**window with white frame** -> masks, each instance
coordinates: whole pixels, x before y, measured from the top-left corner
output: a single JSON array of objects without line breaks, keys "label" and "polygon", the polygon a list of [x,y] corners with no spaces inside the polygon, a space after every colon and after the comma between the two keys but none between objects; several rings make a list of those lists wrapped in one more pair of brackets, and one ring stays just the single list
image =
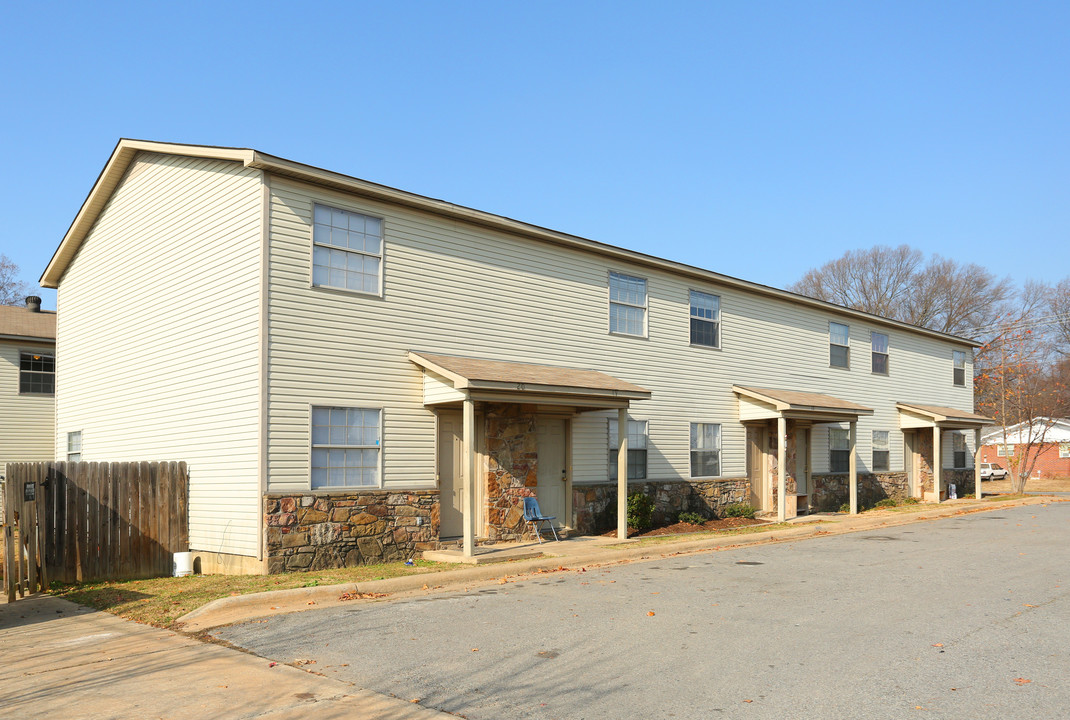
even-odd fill
[{"label": "window with white frame", "polygon": [[1014,445],[1006,444],[997,444],[996,448],[998,457],[1012,457],[1014,454]]},{"label": "window with white frame", "polygon": [[966,438],[964,434],[960,432],[956,432],[952,434],[953,457],[953,468],[965,468],[967,451]]},{"label": "window with white frame", "polygon": [[1070,458],[1070,443],[1059,443],[1059,457],[1064,459],[1066,458]]},{"label": "window with white frame", "polygon": [[966,353],[963,351],[953,351],[953,383],[957,386],[965,386],[965,375]]},{"label": "window with white frame", "polygon": [[844,473],[849,472],[850,466],[850,439],[849,430],[834,428],[829,428],[829,446],[830,450],[829,461],[830,472],[835,473]]},{"label": "window with white frame", "polygon": [[[646,479],[647,471],[648,422],[644,420],[628,420],[628,480]],[[617,452],[619,448],[618,423],[617,419],[610,419],[608,424],[609,446],[609,453],[608,464],[610,481],[618,479],[617,466]]]},{"label": "window with white frame", "polygon": [[55,390],[55,359],[53,354],[29,351],[21,351],[20,355],[19,378],[19,394],[36,394],[53,395]]},{"label": "window with white frame", "polygon": [[849,368],[849,326],[844,324],[833,322],[829,322],[829,328],[830,350],[830,366],[835,367]]},{"label": "window with white frame", "polygon": [[872,332],[871,337],[872,361],[872,373],[879,374],[887,375],[889,372],[888,335],[880,333]]},{"label": "window with white frame", "polygon": [[890,454],[889,431],[884,431],[874,430],[872,433],[872,470],[875,472],[888,471],[890,463]]},{"label": "window with white frame", "polygon": [[374,408],[330,407],[313,407],[311,421],[311,485],[312,489],[380,486],[381,410]]},{"label": "window with white frame", "polygon": [[713,423],[690,423],[690,474],[691,478],[714,477],[721,475],[720,463],[721,445],[721,425]]},{"label": "window with white frame", "polygon": [[609,329],[610,333],[638,336],[646,336],[647,285],[645,279],[610,271],[609,278]]},{"label": "window with white frame", "polygon": [[67,462],[80,462],[82,457],[82,431],[67,432]]},{"label": "window with white frame", "polygon": [[313,239],[313,285],[336,288],[371,294],[379,294],[382,253],[382,220],[371,216],[316,204],[314,208]]},{"label": "window with white frame", "polygon": [[690,344],[718,348],[720,341],[720,313],[718,296],[702,292],[691,290],[689,302],[690,306]]}]

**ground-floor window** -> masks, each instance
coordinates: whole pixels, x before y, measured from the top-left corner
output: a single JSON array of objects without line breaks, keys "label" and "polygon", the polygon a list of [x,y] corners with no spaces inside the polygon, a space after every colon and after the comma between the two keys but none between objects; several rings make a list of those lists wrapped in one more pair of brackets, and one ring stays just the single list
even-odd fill
[{"label": "ground-floor window", "polygon": [[1014,455],[1014,445],[997,444],[997,457],[1006,457]]},{"label": "ground-floor window", "polygon": [[313,489],[378,486],[380,473],[381,427],[381,410],[374,408],[313,407],[311,422],[311,485]]},{"label": "ground-floor window", "polygon": [[834,428],[830,428],[829,433],[829,443],[830,451],[829,460],[830,472],[835,473],[844,473],[849,472],[850,464],[850,437],[849,430]]},{"label": "ground-floor window", "polygon": [[[647,471],[648,422],[644,420],[628,420],[628,480],[637,480],[646,479]],[[608,424],[609,450],[608,466],[609,470],[609,477],[612,481],[617,479],[617,452],[619,448],[618,423],[617,419],[610,419]]]},{"label": "ground-floor window", "polygon": [[876,430],[872,432],[872,469],[874,472],[889,471],[889,431],[878,431]]},{"label": "ground-floor window", "polygon": [[690,474],[691,478],[715,477],[720,475],[721,429],[720,424],[710,423],[690,423]]},{"label": "ground-floor window", "polygon": [[67,432],[67,462],[80,462],[82,457],[82,431]]},{"label": "ground-floor window", "polygon": [[967,455],[966,439],[964,434],[956,432],[952,434],[953,452],[953,468],[966,468],[966,453]]}]

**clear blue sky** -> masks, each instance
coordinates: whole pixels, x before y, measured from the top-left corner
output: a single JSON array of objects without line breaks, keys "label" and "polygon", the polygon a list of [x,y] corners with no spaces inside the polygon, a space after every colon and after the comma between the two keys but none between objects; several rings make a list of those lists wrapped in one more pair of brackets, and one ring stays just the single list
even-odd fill
[{"label": "clear blue sky", "polygon": [[7,212],[0,249],[21,265],[24,278],[35,283],[119,137],[244,146],[439,198],[775,286],[786,286],[807,269],[854,248],[903,243],[961,259],[973,259],[1015,279],[1057,280],[1070,274],[1070,3],[1062,2],[663,2],[131,3],[4,3],[0,11],[2,195]]}]

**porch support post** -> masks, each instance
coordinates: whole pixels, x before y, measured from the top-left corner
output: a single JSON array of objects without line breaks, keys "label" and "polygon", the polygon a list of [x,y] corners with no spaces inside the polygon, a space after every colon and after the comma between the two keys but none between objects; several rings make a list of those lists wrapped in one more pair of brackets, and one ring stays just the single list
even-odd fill
[{"label": "porch support post", "polygon": [[856,447],[857,443],[857,422],[851,421],[849,424],[849,486],[850,514],[854,515],[858,513],[858,483]]},{"label": "porch support post", "polygon": [[786,452],[787,419],[781,414],[777,420],[777,474],[778,492],[777,503],[778,521],[783,523],[786,519],[786,478],[788,466]]},{"label": "porch support post", "polygon": [[933,431],[933,470],[934,486],[935,502],[940,503],[940,495],[942,468],[941,447],[941,431],[939,426],[934,424]]},{"label": "porch support post", "polygon": [[628,408],[621,408],[618,412],[618,444],[617,469],[618,478],[617,497],[617,513],[618,517],[617,530],[617,537],[622,540],[627,539],[627,505],[628,483]]},{"label": "porch support post", "polygon": [[979,500],[982,498],[980,465],[981,453],[981,428],[976,428],[974,432],[974,439],[975,447],[973,460],[974,468],[975,492],[975,498]]},{"label": "porch support post", "polygon": [[474,402],[467,393],[463,402],[463,485],[462,494],[463,516],[463,557],[470,557],[474,556],[475,514],[474,510],[476,459],[475,445],[476,429]]}]

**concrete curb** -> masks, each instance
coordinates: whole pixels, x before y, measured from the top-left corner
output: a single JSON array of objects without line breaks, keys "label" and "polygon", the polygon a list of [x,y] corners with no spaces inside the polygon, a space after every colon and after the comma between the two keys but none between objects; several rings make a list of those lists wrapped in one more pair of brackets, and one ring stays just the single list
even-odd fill
[{"label": "concrete curb", "polygon": [[838,535],[909,524],[1017,506],[1070,501],[1066,498],[1034,496],[1005,502],[971,502],[901,515],[862,516],[738,536],[728,536],[625,548],[606,547],[581,555],[556,556],[472,566],[448,571],[423,573],[381,580],[262,592],[216,599],[176,620],[176,628],[185,633],[196,633],[220,626],[267,616],[340,605],[342,594],[388,594],[394,596],[421,591],[427,592],[451,589],[541,571],[597,566],[692,553],[722,550],[752,545]]}]

